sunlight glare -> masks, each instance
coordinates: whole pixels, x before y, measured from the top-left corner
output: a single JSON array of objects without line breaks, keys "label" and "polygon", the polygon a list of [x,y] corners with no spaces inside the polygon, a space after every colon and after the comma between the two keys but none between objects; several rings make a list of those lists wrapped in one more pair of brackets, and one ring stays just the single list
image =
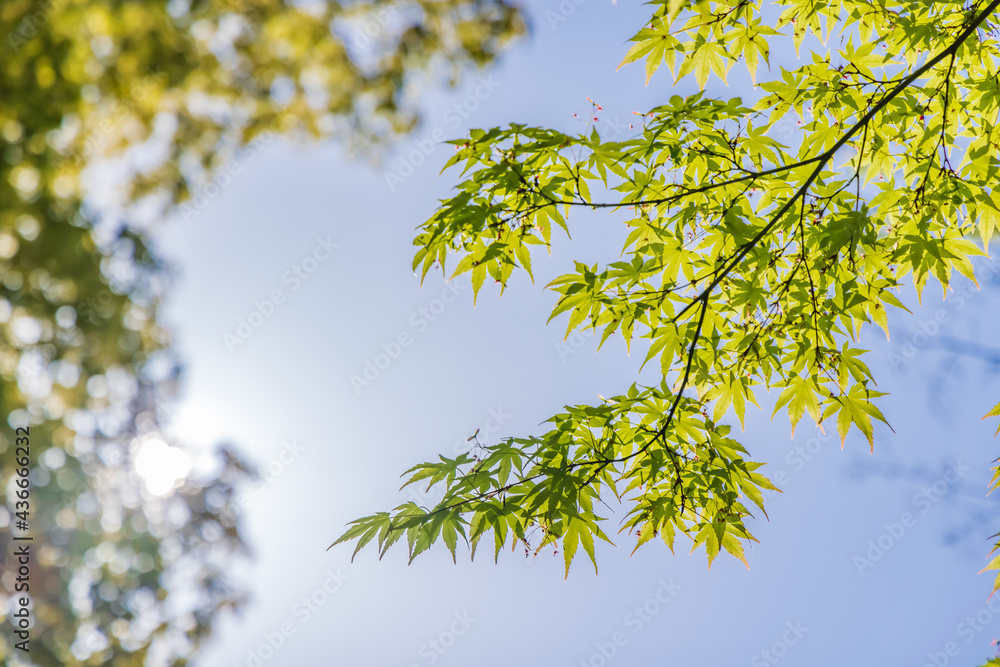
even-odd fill
[{"label": "sunlight glare", "polygon": [[173,447],[155,437],[143,441],[139,446],[139,451],[135,458],[135,468],[150,493],[159,496],[165,496],[185,480],[191,469],[191,462],[189,456],[179,448]]}]

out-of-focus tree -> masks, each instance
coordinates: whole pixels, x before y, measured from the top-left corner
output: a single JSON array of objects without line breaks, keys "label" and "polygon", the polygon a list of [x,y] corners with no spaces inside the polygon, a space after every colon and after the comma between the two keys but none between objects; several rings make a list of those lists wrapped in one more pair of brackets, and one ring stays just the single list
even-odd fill
[{"label": "out-of-focus tree", "polygon": [[[505,0],[437,0],[288,3],[277,0],[177,1],[9,0],[0,5],[0,412],[9,425],[0,434],[0,475],[11,512],[15,505],[15,427],[30,426],[32,479],[28,533],[33,534],[31,592],[35,622],[29,654],[14,649],[11,633],[0,635],[0,656],[6,664],[69,665],[169,665],[186,663],[208,634],[215,614],[240,604],[242,595],[225,574],[244,549],[235,517],[234,494],[250,471],[230,449],[221,449],[212,468],[191,470],[191,453],[162,433],[178,376],[167,331],[157,322],[157,308],[167,282],[165,271],[146,243],[145,229],[177,206],[196,205],[202,188],[254,141],[277,134],[310,140],[341,138],[363,147],[410,130],[419,122],[413,95],[424,85],[456,81],[467,66],[489,64],[507,41],[525,30],[518,11]],[[15,517],[0,509],[5,612],[15,585],[10,561]]]}]

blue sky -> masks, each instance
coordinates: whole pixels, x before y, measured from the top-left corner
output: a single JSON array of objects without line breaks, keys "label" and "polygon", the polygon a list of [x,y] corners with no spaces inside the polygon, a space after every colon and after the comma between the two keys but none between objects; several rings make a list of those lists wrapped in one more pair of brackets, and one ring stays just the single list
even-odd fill
[{"label": "blue sky", "polygon": [[[564,406],[619,392],[633,381],[642,357],[612,342],[595,355],[596,340],[586,335],[562,344],[565,321],[544,325],[555,298],[541,286],[579,260],[590,263],[615,259],[623,234],[613,215],[584,213],[574,219],[573,240],[556,242],[550,260],[536,263],[536,284],[517,278],[502,300],[487,286],[474,308],[467,276],[449,286],[436,274],[422,286],[410,268],[414,230],[456,183],[457,173],[437,174],[452,149],[437,138],[459,138],[468,128],[518,122],[583,130],[592,99],[604,106],[597,125],[604,133],[626,132],[632,114],[694,89],[693,80],[674,86],[664,70],[646,88],[641,65],[615,71],[631,36],[648,15],[646,7],[602,0],[531,3],[534,34],[514,46],[498,65],[449,92],[429,91],[424,100],[425,124],[375,164],[331,144],[300,146],[276,140],[242,163],[240,172],[197,216],[177,217],[157,233],[158,248],[179,271],[165,314],[187,369],[175,431],[199,447],[223,440],[237,443],[266,475],[243,512],[255,560],[236,569],[251,585],[253,600],[242,615],[226,618],[197,664],[224,667],[339,665],[680,665],[981,664],[1000,631],[1000,602],[986,607],[992,577],[980,574],[996,524],[995,499],[984,496],[997,444],[982,414],[1000,398],[990,331],[996,329],[999,276],[944,302],[930,289],[915,314],[897,313],[893,341],[874,329],[863,335],[894,431],[878,427],[874,455],[856,432],[843,447],[803,421],[792,440],[787,422],[763,410],[748,416],[743,442],[772,478],[784,475],[783,493],[768,500],[769,521],[757,521],[749,569],[724,556],[708,572],[705,557],[651,543],[630,558],[628,541],[599,549],[599,576],[582,560],[564,581],[561,557],[503,553],[497,566],[488,557],[453,565],[445,549],[434,549],[407,567],[405,549],[395,549],[381,562],[367,549],[350,565],[350,548],[325,549],[353,518],[402,503],[398,474],[413,464],[452,451],[479,427],[489,440],[538,432],[540,422]],[[708,94],[754,96],[748,75],[734,68],[727,88],[714,80]],[[791,49],[774,55],[771,66],[796,61]],[[368,363],[370,384],[360,385]]]}]

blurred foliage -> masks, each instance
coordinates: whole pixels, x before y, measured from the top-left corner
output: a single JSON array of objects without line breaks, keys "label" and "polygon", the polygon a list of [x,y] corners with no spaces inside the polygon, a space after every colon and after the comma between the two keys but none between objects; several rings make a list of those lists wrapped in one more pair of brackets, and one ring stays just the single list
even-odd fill
[{"label": "blurred foliage", "polygon": [[[209,182],[213,174],[265,131],[312,141],[335,136],[363,148],[412,129],[418,121],[414,100],[423,85],[457,81],[464,67],[491,63],[507,41],[525,31],[519,12],[504,0],[414,0],[410,2],[288,3],[277,0],[177,1],[5,0],[0,6],[0,410],[8,425],[0,435],[0,471],[10,509],[14,510],[14,428],[30,425],[32,477],[30,524],[33,537],[31,584],[35,620],[30,655],[13,649],[11,633],[0,634],[0,656],[6,664],[69,665],[170,665],[186,663],[209,633],[214,615],[244,599],[228,578],[234,558],[245,551],[234,516],[233,493],[250,473],[234,452],[224,449],[161,496],[152,494],[135,471],[135,457],[149,441],[162,441],[179,372],[166,330],[157,322],[157,309],[167,283],[165,270],[147,244],[146,229]],[[4,590],[14,591],[10,562],[12,517],[1,509]]]}]

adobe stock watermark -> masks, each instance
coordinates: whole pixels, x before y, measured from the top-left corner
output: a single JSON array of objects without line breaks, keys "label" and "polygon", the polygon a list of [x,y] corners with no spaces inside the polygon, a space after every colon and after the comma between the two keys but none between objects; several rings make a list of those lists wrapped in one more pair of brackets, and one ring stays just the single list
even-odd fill
[{"label": "adobe stock watermark", "polygon": [[[631,630],[631,634],[636,636],[683,588],[671,579],[666,581],[660,579],[655,593],[641,604],[635,606],[624,615],[622,624]],[[594,644],[595,650],[590,656],[579,660],[579,667],[603,667],[608,664],[629,641],[629,635],[620,630],[613,633],[608,640],[603,642],[599,641]]]},{"label": "adobe stock watermark", "polygon": [[48,23],[52,14],[67,4],[67,0],[43,0],[37,10],[23,17],[18,23],[16,27],[8,33],[8,42],[15,53],[25,44],[35,37]]},{"label": "adobe stock watermark", "polygon": [[616,115],[612,117],[599,118],[596,122],[601,140],[609,142],[616,141],[632,133],[634,136],[635,130],[635,124],[622,119],[620,116]]},{"label": "adobe stock watermark", "polygon": [[410,330],[402,331],[389,341],[380,343],[381,352],[376,353],[373,357],[365,359],[361,372],[353,374],[348,378],[356,395],[360,396],[363,390],[368,387],[375,381],[402,355],[403,351],[414,343],[415,337],[425,332],[432,322],[436,321],[446,310],[449,304],[454,303],[458,296],[464,292],[465,288],[452,281],[447,281],[438,298],[431,300],[429,304],[413,312],[408,319]]},{"label": "adobe stock watermark", "polygon": [[802,129],[803,122],[803,118],[798,116],[796,112],[790,112],[785,114],[780,118],[767,130],[766,134],[774,140],[785,143],[789,145],[796,139],[801,139],[804,133]]},{"label": "adobe stock watermark", "polygon": [[[970,643],[992,623],[1000,614],[1000,594],[991,597],[987,603],[974,614],[968,616],[956,626],[955,633],[966,645]],[[927,661],[920,667],[945,667],[951,663],[953,658],[958,657],[963,649],[956,640],[950,640],[943,645],[939,651],[932,651],[927,653]]]},{"label": "adobe stock watermark", "polygon": [[[916,327],[907,335],[903,336],[897,351],[892,349],[888,356],[888,362],[893,371],[898,372],[945,330],[945,326],[951,321],[952,313],[961,310],[971,301],[977,298],[983,291],[973,283],[964,280],[957,283],[950,298],[944,300],[944,307],[936,309],[932,317],[919,320]],[[977,277],[985,281],[992,280],[1000,274],[1000,256],[976,268]]]},{"label": "adobe stock watermark", "polygon": [[[505,413],[502,407],[487,410],[487,416],[470,437],[457,440],[453,443],[451,451],[453,455],[457,456],[476,448],[489,445],[493,435],[500,431],[505,424],[510,420],[511,415]],[[429,505],[437,502],[425,484],[418,482],[405,487],[408,493],[408,500],[420,505]]]},{"label": "adobe stock watermark", "polygon": [[295,440],[291,439],[283,442],[281,451],[271,459],[264,468],[264,471],[258,479],[254,479],[251,483],[251,488],[237,497],[235,504],[228,507],[223,514],[233,520],[253,503],[254,499],[262,493],[266,487],[283,474],[299,457],[305,451],[304,447],[298,444]]},{"label": "adobe stock watermark", "polygon": [[243,167],[261,153],[263,148],[274,141],[278,134],[273,129],[266,129],[260,133],[222,167],[213,173],[209,182],[196,189],[190,196],[190,200],[181,204],[179,210],[184,222],[188,222],[197,217],[211,205],[242,171]]},{"label": "adobe stock watermark", "polygon": [[810,629],[802,626],[801,621],[795,621],[786,621],[785,626],[786,628],[779,639],[772,643],[769,647],[758,652],[750,660],[751,667],[765,667],[776,664],[786,655],[791,647],[796,645]]},{"label": "adobe stock watermark", "polygon": [[430,639],[419,647],[417,654],[421,661],[420,663],[410,663],[409,667],[417,667],[421,664],[426,665],[433,665],[455,644],[458,639],[466,634],[476,620],[467,611],[453,613],[453,619],[447,627],[436,636]]},{"label": "adobe stock watermark", "polygon": [[291,609],[288,617],[270,632],[264,634],[258,644],[247,651],[246,658],[241,662],[235,663],[234,667],[261,667],[273,657],[295,633],[298,627],[306,623],[328,603],[350,577],[339,568],[335,570],[328,570],[322,583],[311,592],[300,599]]},{"label": "adobe stock watermark", "polygon": [[[562,341],[558,341],[554,344],[554,348],[561,362],[565,363],[567,359],[575,354],[586,345],[588,336],[584,336],[580,331],[574,331]],[[588,337],[593,337],[593,333]]]},{"label": "adobe stock watermark", "polygon": [[[253,309],[244,317],[238,318],[234,332],[225,332],[222,336],[228,351],[232,354],[240,344],[244,343],[269,319],[274,315],[280,305],[284,304],[287,294],[280,288],[274,288],[264,298],[253,301]],[[339,245],[333,242],[328,234],[326,238],[318,237],[312,250],[302,259],[294,264],[281,275],[281,283],[289,286],[288,293],[294,293],[330,258]]]},{"label": "adobe stock watermark", "polygon": [[364,21],[362,25],[357,26],[354,31],[352,42],[355,47],[363,49],[372,43],[390,24],[393,19],[402,13],[401,9],[397,4],[393,4],[386,7],[382,7],[370,18]]},{"label": "adobe stock watermark", "polygon": [[853,562],[860,576],[864,576],[866,570],[872,567],[878,562],[916,525],[918,516],[926,513],[942,500],[948,492],[970,469],[959,461],[948,463],[948,471],[939,479],[930,485],[922,487],[920,491],[913,496],[911,503],[914,509],[919,509],[919,513],[903,512],[896,522],[883,524],[884,531],[877,537],[868,541],[864,555],[854,555]]},{"label": "adobe stock watermark", "polygon": [[[624,119],[617,114],[610,117],[606,113],[603,105],[588,97],[586,97],[591,106],[577,110],[573,115],[577,122],[584,124],[584,129],[580,132],[580,136],[589,136],[592,129],[596,130],[602,141],[607,142],[617,141],[630,133],[635,134],[635,123]],[[647,114],[643,114],[633,111],[632,115],[643,119],[641,125],[645,128],[645,118]]]},{"label": "adobe stock watermark", "polygon": [[[827,432],[817,425],[815,434],[803,444],[796,444],[785,455],[784,462],[791,467],[791,472],[796,473],[802,470],[808,462],[815,458],[834,437],[833,432]],[[783,469],[778,469],[767,473],[770,478],[779,489],[783,488],[791,479],[790,475]],[[780,495],[780,491],[768,489],[760,489],[765,500],[769,501],[776,496]]]},{"label": "adobe stock watermark", "polygon": [[[435,152],[443,145],[446,138],[446,131],[441,127],[436,127],[421,139],[414,142],[414,148],[398,159],[395,168],[384,172],[384,178],[391,193],[410,176]],[[472,92],[460,101],[455,103],[442,114],[442,121],[451,129],[456,129],[478,109],[482,103],[489,99],[501,85],[491,74],[479,77],[477,86]]]},{"label": "adobe stock watermark", "polygon": [[566,22],[577,10],[581,5],[585,4],[588,0],[561,0],[557,6],[555,11],[550,9],[545,11],[545,17],[551,30],[556,30],[559,25]]},{"label": "adobe stock watermark", "polygon": [[131,87],[129,95],[122,99],[115,99],[112,109],[93,128],[84,128],[88,132],[81,147],[68,150],[61,142],[68,140],[56,138],[55,145],[62,155],[61,160],[77,166],[101,154],[101,150],[113,136],[115,128],[119,127],[130,112],[159,86],[159,80],[168,75],[150,69],[148,74]]},{"label": "adobe stock watermark", "polygon": [[100,322],[100,318],[106,317],[108,312],[113,312],[114,295],[106,288],[102,288],[96,295],[92,295],[82,302],[77,311],[80,317],[84,319],[90,324],[96,324]]}]

